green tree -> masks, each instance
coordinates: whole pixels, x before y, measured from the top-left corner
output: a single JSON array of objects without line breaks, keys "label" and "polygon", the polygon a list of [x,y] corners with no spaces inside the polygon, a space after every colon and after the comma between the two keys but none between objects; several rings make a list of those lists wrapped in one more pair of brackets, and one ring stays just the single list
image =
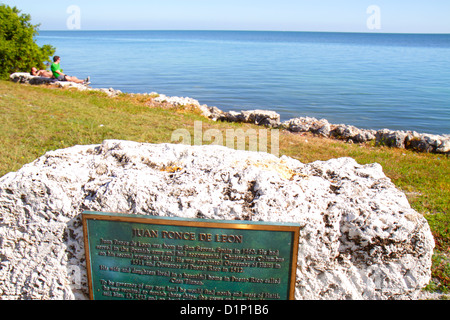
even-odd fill
[{"label": "green tree", "polygon": [[4,4],[0,4],[0,77],[4,78],[15,72],[28,72],[34,66],[40,69],[45,69],[45,63],[55,52],[55,47],[48,45],[38,46],[35,42],[35,36],[38,35],[38,29],[39,25],[34,25],[30,23],[32,17],[28,14],[23,14],[15,7],[11,7]]}]

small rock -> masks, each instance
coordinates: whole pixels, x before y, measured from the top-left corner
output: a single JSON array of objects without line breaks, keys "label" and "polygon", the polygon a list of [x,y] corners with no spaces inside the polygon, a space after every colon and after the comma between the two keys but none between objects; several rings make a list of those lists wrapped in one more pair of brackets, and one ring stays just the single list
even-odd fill
[{"label": "small rock", "polygon": [[275,127],[280,125],[280,115],[274,111],[264,110],[251,110],[247,111],[243,111],[239,112],[233,111],[225,112],[217,119],[223,121],[234,122],[253,123],[259,125],[265,125]]},{"label": "small rock", "polygon": [[403,131],[394,131],[387,129],[381,129],[383,130],[378,130],[375,136],[376,138],[376,144],[379,145],[384,145],[389,147],[404,148],[405,148],[405,139],[406,139],[408,135],[409,134]]},{"label": "small rock", "polygon": [[436,152],[441,153],[450,153],[450,139],[446,140],[445,140],[436,148]]},{"label": "small rock", "polygon": [[317,121],[317,119],[308,117],[297,117],[299,118],[294,118],[287,121],[283,123],[283,126],[287,128],[287,130],[291,131],[292,132],[308,132],[313,124],[313,123]]},{"label": "small rock", "polygon": [[244,118],[244,122],[257,124],[258,125],[265,125],[269,126],[274,127],[278,126],[280,123],[280,115],[277,113],[273,111],[267,110],[251,110],[247,111],[243,111],[241,112]]},{"label": "small rock", "polygon": [[188,97],[179,97],[173,96],[175,97],[169,97],[163,94],[161,94],[157,97],[153,98],[154,101],[159,102],[165,102],[170,104],[174,106],[179,106],[194,105],[199,107],[200,103],[196,100]]},{"label": "small rock", "polygon": [[419,152],[423,152],[427,153],[432,152],[434,148],[424,139],[415,137],[409,138],[411,137],[407,137],[405,141],[405,148],[408,149]]},{"label": "small rock", "polygon": [[326,119],[323,119],[316,121],[311,125],[309,130],[313,133],[321,136],[328,137],[330,134],[331,129],[331,125],[329,123]]}]

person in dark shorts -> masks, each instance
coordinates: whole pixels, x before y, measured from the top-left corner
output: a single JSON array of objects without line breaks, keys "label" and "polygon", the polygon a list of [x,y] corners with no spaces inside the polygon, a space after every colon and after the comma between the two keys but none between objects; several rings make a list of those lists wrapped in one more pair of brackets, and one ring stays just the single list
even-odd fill
[{"label": "person in dark shorts", "polygon": [[60,66],[60,62],[61,58],[58,56],[54,56],[53,60],[54,62],[51,66],[51,70],[53,74],[53,77],[59,81],[66,81],[73,82],[81,84],[89,84],[89,77],[84,80],[81,80],[75,77],[64,74]]}]

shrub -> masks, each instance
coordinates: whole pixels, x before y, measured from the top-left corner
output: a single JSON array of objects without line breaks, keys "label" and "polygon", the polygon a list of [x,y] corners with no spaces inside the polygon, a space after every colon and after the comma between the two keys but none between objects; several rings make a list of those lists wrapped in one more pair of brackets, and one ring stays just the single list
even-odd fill
[{"label": "shrub", "polygon": [[41,70],[45,68],[44,62],[48,61],[50,57],[54,54],[55,48],[50,45],[44,45],[41,47],[36,44],[34,38],[38,33],[38,29],[39,25],[30,24],[31,16],[27,14],[21,14],[21,11],[16,8],[4,4],[0,4],[0,78],[6,78],[9,74],[20,71],[27,72],[34,66]]}]

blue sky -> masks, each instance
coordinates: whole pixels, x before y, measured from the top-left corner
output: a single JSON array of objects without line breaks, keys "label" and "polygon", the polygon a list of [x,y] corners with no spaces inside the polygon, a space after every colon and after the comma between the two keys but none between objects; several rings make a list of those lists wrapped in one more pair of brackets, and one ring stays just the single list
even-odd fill
[{"label": "blue sky", "polygon": [[[129,0],[125,1],[111,0],[38,0],[16,1],[0,0],[0,3],[16,6],[24,12],[31,15],[34,23],[41,23],[40,30],[68,30],[67,22],[75,11],[68,12],[69,8],[74,5],[79,9],[79,22],[76,26],[83,30],[125,30],[129,29],[150,30],[253,30],[367,32],[450,33],[450,0],[301,0],[228,0],[224,1],[208,0]],[[375,13],[379,19],[376,28],[369,28],[367,22]],[[366,11],[371,6],[375,6],[379,9],[378,13]]]}]

